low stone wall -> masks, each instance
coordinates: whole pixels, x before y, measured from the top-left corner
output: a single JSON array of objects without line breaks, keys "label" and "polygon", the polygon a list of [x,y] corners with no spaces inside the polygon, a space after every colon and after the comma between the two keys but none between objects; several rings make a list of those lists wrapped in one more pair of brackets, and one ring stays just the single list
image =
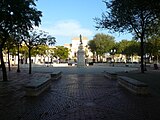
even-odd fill
[{"label": "low stone wall", "polygon": [[104,75],[106,78],[113,80],[117,80],[117,74],[114,72],[105,72]]},{"label": "low stone wall", "polygon": [[137,64],[132,63],[134,64],[130,63],[93,63],[94,66],[108,66],[115,67],[113,66],[118,67],[140,67],[140,64],[137,63]]},{"label": "low stone wall", "polygon": [[49,77],[42,77],[36,78],[37,77],[33,78],[32,78],[29,83],[24,86],[25,88],[26,96],[38,96],[39,95],[44,91],[51,86],[51,81]]},{"label": "low stone wall", "polygon": [[139,95],[148,95],[149,94],[148,85],[144,83],[131,78],[123,76],[119,76],[118,79],[118,81],[119,85],[120,85],[127,89],[133,93]]},{"label": "low stone wall", "polygon": [[56,71],[58,72],[54,72],[50,74],[51,76],[51,80],[56,80],[60,78],[61,78],[62,74],[62,72],[60,71]]}]

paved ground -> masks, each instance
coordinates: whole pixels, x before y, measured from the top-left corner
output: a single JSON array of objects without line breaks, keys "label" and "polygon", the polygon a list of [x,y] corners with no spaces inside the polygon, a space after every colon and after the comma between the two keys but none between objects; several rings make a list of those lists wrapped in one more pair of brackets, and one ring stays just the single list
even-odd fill
[{"label": "paved ground", "polygon": [[[146,97],[138,96],[134,95],[117,85],[117,82],[113,80],[109,80],[103,77],[103,71],[125,71],[127,68],[110,68],[98,67],[90,69],[91,68],[70,68],[33,68],[33,75],[28,75],[26,69],[23,69],[21,73],[16,73],[13,71],[8,74],[9,78],[9,82],[0,82],[0,120],[160,120],[159,112],[160,114],[160,98],[154,95],[144,96]],[[63,70],[63,75],[61,79],[52,82],[52,87],[39,96],[35,98],[31,97],[24,97],[25,94],[23,86],[31,77],[35,77],[48,76],[50,72],[54,71],[57,70]]]}]

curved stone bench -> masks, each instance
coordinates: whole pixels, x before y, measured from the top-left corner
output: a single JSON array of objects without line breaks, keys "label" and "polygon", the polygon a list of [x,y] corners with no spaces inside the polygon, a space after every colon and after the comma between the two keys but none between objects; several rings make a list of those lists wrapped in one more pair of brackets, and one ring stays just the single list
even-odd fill
[{"label": "curved stone bench", "polygon": [[149,94],[148,85],[144,83],[131,78],[123,76],[119,76],[118,78],[118,82],[119,84],[127,89],[133,93],[134,93],[138,95],[148,95]]},{"label": "curved stone bench", "polygon": [[51,81],[49,77],[40,77],[38,78],[32,78],[29,83],[28,83],[24,86],[25,88],[26,96],[37,96],[43,92],[44,91],[51,86]]}]

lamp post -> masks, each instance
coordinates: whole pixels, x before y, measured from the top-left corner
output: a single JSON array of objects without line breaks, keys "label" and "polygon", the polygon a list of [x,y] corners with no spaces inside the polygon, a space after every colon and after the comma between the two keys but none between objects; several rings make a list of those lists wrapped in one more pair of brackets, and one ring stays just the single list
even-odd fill
[{"label": "lamp post", "polygon": [[115,63],[114,56],[114,55],[116,51],[116,49],[111,49],[111,53],[113,57],[113,67],[114,65],[114,61]]}]

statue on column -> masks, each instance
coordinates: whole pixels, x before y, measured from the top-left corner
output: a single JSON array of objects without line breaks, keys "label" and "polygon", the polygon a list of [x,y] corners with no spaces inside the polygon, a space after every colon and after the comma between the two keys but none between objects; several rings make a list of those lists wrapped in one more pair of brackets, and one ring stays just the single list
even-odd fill
[{"label": "statue on column", "polygon": [[85,53],[83,49],[82,36],[80,33],[80,42],[77,53],[77,67],[81,67],[85,66]]},{"label": "statue on column", "polygon": [[80,33],[80,45],[83,44],[82,41],[82,35]]}]

